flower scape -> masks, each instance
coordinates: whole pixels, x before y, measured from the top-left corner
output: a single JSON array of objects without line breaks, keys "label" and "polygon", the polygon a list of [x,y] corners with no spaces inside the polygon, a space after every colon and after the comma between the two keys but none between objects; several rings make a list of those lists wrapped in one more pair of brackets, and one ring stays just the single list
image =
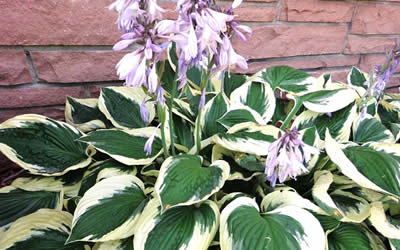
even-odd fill
[{"label": "flower scape", "polygon": [[[10,185],[0,189],[0,249],[97,249],[174,250],[178,249],[201,250],[248,250],[269,249],[273,250],[374,249],[400,249],[400,95],[388,93],[384,88],[400,63],[399,47],[388,52],[386,62],[367,73],[355,67],[349,72],[347,83],[333,81],[329,72],[317,77],[287,66],[276,66],[264,69],[252,75],[235,74],[237,68],[247,69],[247,61],[233,49],[232,39],[236,37],[244,42],[251,37],[251,29],[235,20],[235,10],[242,2],[235,0],[229,8],[222,9],[212,0],[177,0],[177,20],[163,19],[164,9],[154,0],[117,0],[107,7],[118,14],[117,26],[122,33],[121,40],[114,45],[114,50],[127,52],[116,65],[117,73],[125,85],[102,88],[99,98],[83,99],[67,97],[64,123],[35,113],[17,116],[0,124],[0,151],[30,174],[14,180]],[[276,98],[282,92],[287,98]]]}]

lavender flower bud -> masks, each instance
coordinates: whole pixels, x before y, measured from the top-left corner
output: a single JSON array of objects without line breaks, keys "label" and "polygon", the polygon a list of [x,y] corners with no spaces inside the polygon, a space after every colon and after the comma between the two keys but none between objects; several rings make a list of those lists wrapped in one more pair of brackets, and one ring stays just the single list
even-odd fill
[{"label": "lavender flower bud", "polygon": [[140,113],[142,120],[146,123],[148,123],[149,119],[149,112],[146,105],[146,100],[144,99],[141,104],[140,107]]}]

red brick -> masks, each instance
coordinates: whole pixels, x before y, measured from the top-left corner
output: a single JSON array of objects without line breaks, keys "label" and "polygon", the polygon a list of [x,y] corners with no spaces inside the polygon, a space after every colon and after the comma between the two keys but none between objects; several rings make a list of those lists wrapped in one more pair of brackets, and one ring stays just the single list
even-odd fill
[{"label": "red brick", "polygon": [[[251,5],[245,4],[247,3],[243,3],[233,11],[236,16],[235,19],[236,21],[257,22],[272,22],[276,14],[276,8],[267,6],[266,7],[257,5],[258,6]],[[176,4],[174,3],[167,2],[163,2],[159,4],[168,11],[162,16],[167,19],[176,19],[178,15],[176,11],[175,12]],[[222,10],[230,7],[230,5],[220,4]]]},{"label": "red brick", "polygon": [[178,16],[177,12],[175,11],[176,7],[176,3],[170,2],[160,2],[159,5],[167,11],[164,13],[163,14],[163,18],[166,19],[173,19],[175,20]]},{"label": "red brick", "polygon": [[354,3],[333,1],[309,0],[284,0],[282,5],[279,19],[280,21],[299,22],[350,22],[351,20],[354,8]]},{"label": "red brick", "polygon": [[380,53],[393,48],[396,44],[396,42],[399,42],[399,39],[394,38],[380,37],[356,37],[350,36],[348,39],[344,52],[346,54],[357,54],[376,53]]},{"label": "red brick", "polygon": [[239,15],[234,19],[238,21],[255,22],[270,22],[274,20],[276,13],[276,9],[275,7],[271,7],[251,6],[247,6],[243,4],[243,5],[235,9],[234,12],[235,15]]},{"label": "red brick", "polygon": [[88,91],[89,98],[98,98],[100,94],[101,88],[112,86],[123,86],[122,82],[121,84],[116,84],[100,85],[91,85],[89,86]]},{"label": "red brick", "polygon": [[[384,64],[386,57],[385,55],[363,55],[362,57],[361,55],[360,66],[359,64],[360,69],[364,71],[369,73],[371,70],[375,68],[375,66]],[[400,67],[398,67],[395,72],[400,72]]]},{"label": "red brick", "polygon": [[67,95],[75,97],[83,97],[84,93],[83,87],[60,87],[56,88],[29,88],[19,89],[5,90],[1,90],[0,99],[0,108],[7,108],[28,107],[54,105],[64,104]]},{"label": "red brick", "polygon": [[318,77],[326,73],[330,73],[332,77],[332,81],[336,82],[340,82],[347,83],[347,76],[350,71],[350,69],[344,70],[332,70],[326,69],[328,70],[313,71],[308,73],[315,77]]},{"label": "red brick", "polygon": [[389,5],[369,4],[360,4],[357,9],[353,21],[352,26],[351,33],[356,34],[399,34],[400,32],[399,18],[400,6]]},{"label": "red brick", "polygon": [[0,45],[110,45],[117,41],[120,35],[116,26],[117,14],[105,8],[114,0],[97,1],[99,0],[83,0],[79,1],[71,0],[66,0],[62,1],[56,0],[13,0],[11,1],[0,1],[0,33],[3,34],[0,38]]},{"label": "red brick", "polygon": [[301,58],[292,58],[280,60],[276,60],[270,61],[268,59],[264,62],[253,62],[248,64],[249,68],[245,71],[238,69],[235,71],[238,73],[254,73],[266,68],[274,66],[285,65],[295,68],[300,69],[317,69],[329,67],[350,66],[357,65],[359,61],[359,56],[319,56],[321,57]]},{"label": "red brick", "polygon": [[65,107],[63,106],[53,106],[51,107],[35,107],[25,108],[6,110],[0,110],[0,123],[6,120],[14,117],[18,115],[27,114],[38,114],[46,116],[56,120],[63,121],[65,120]]},{"label": "red brick", "polygon": [[246,0],[243,2],[266,2],[267,3],[276,2],[279,0]]},{"label": "red brick", "polygon": [[24,51],[20,50],[4,50],[0,52],[0,85],[15,85],[32,82],[32,78],[26,58]]},{"label": "red brick", "polygon": [[253,35],[244,43],[238,39],[234,39],[234,45],[238,53],[249,59],[259,58],[282,57],[305,55],[311,55],[330,54],[341,53],[347,32],[347,26],[342,25],[332,26],[280,26],[265,26],[253,27]]},{"label": "red brick", "polygon": [[[374,69],[376,65],[381,65],[385,62],[386,56],[384,55],[362,55],[361,58],[359,68],[365,72],[370,73],[372,69]],[[400,86],[400,75],[394,75],[392,76],[391,76],[387,85],[387,87],[395,87]],[[400,72],[400,67],[398,67],[395,72],[398,73]]]},{"label": "red brick", "polygon": [[399,93],[400,81],[400,75],[396,75],[392,76],[389,80],[389,81],[386,87],[387,88],[392,88],[387,91],[391,92],[394,92]]},{"label": "red brick", "polygon": [[49,52],[32,52],[32,57],[40,79],[41,81],[52,82],[84,82],[105,81],[118,80],[115,67],[118,62],[127,52],[101,51],[79,51]]}]

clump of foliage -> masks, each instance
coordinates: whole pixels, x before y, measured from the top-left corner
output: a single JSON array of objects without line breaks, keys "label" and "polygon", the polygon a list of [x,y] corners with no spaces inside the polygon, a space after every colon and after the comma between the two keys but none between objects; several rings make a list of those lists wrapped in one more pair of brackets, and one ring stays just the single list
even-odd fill
[{"label": "clump of foliage", "polygon": [[[231,65],[246,66],[225,38],[230,39],[233,31],[248,30],[233,21],[233,10],[237,3],[223,13],[208,1],[180,2],[180,18],[174,24],[166,20],[158,22],[160,9],[153,1],[132,1],[118,0],[110,7],[120,13],[119,26],[125,33],[117,49],[124,48],[135,42],[140,46],[122,59],[118,66],[119,74],[127,86],[102,88],[99,98],[79,99],[68,97],[65,112],[66,123],[38,115],[30,114],[15,117],[0,124],[0,151],[11,160],[30,172],[29,176],[18,178],[9,186],[0,189],[0,249],[274,249],[400,249],[400,145],[400,95],[384,93],[385,85],[399,62],[398,51],[392,51],[384,65],[368,75],[354,67],[349,74],[347,84],[332,81],[329,73],[316,78],[304,72],[285,66],[267,68],[251,76],[229,73]],[[203,42],[201,32],[218,35]],[[278,91],[286,93],[288,100],[276,99]],[[195,37],[197,51],[188,47]],[[163,51],[167,51],[168,59],[160,60]],[[160,38],[167,39],[167,44],[158,43]]]}]

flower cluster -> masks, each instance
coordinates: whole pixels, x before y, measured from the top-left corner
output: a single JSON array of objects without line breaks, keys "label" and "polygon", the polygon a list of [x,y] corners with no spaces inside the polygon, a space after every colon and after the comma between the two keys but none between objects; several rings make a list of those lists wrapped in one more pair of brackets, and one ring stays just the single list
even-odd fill
[{"label": "flower cluster", "polygon": [[271,186],[275,186],[278,178],[280,183],[282,183],[289,177],[294,179],[303,172],[308,172],[307,168],[303,165],[310,161],[312,154],[319,154],[319,150],[304,143],[299,137],[299,133],[295,127],[291,131],[287,131],[277,140],[270,145],[268,150],[269,152],[266,161],[265,173],[266,179],[270,182]]},{"label": "flower cluster", "polygon": [[119,13],[118,26],[124,33],[121,41],[114,45],[114,50],[122,50],[135,43],[139,45],[136,50],[124,56],[117,65],[117,72],[121,80],[126,80],[126,86],[144,86],[148,89],[150,93],[154,93],[159,90],[158,77],[156,70],[156,64],[161,54],[165,49],[168,44],[159,42],[168,34],[162,28],[158,20],[162,18],[163,9],[157,5],[156,0],[118,0],[108,7]]},{"label": "flower cluster", "polygon": [[[139,45],[136,50],[124,56],[117,65],[117,72],[121,80],[125,80],[127,86],[144,86],[152,93],[156,93],[162,103],[164,101],[162,95],[163,90],[160,85],[156,69],[156,64],[161,55],[172,41],[176,43],[178,58],[178,79],[180,83],[179,88],[183,87],[186,82],[186,71],[192,66],[200,67],[201,63],[213,57],[211,65],[215,63],[214,72],[225,70],[232,65],[237,65],[242,68],[247,68],[246,60],[235,52],[230,41],[234,32],[243,40],[245,40],[244,32],[250,34],[251,30],[246,26],[240,25],[234,21],[233,9],[240,4],[242,0],[236,0],[230,8],[224,12],[218,11],[218,7],[209,0],[180,0],[177,4],[177,9],[179,16],[177,20],[161,20],[163,9],[153,0],[117,0],[108,8],[119,12],[118,26],[124,33],[121,41],[114,45],[114,50],[123,50],[134,44]],[[206,61],[208,66],[211,61]]]},{"label": "flower cluster", "polygon": [[[366,93],[364,97],[375,96],[376,100],[380,100],[383,96],[386,85],[400,63],[400,48],[391,50],[389,54],[388,52],[387,58],[385,62],[381,67],[381,65],[377,65],[372,73],[364,84],[368,87],[368,91]],[[361,116],[364,117],[367,111],[367,106],[368,105],[364,104],[361,111]]]},{"label": "flower cluster", "polygon": [[233,21],[234,17],[233,13],[233,9],[240,5],[241,0],[235,0],[230,8],[221,13],[218,8],[211,0],[182,0],[177,3],[177,8],[179,15],[177,22],[176,22],[180,32],[174,37],[179,55],[179,60],[178,64],[179,72],[180,88],[186,83],[186,72],[188,68],[194,65],[200,67],[202,62],[208,66],[211,62],[215,64],[215,68],[213,68],[213,72],[219,72],[224,70],[232,65],[237,65],[243,69],[247,69],[247,64],[245,59],[234,51],[231,42],[233,31],[243,40],[246,40],[242,32],[251,33],[250,28]]}]

